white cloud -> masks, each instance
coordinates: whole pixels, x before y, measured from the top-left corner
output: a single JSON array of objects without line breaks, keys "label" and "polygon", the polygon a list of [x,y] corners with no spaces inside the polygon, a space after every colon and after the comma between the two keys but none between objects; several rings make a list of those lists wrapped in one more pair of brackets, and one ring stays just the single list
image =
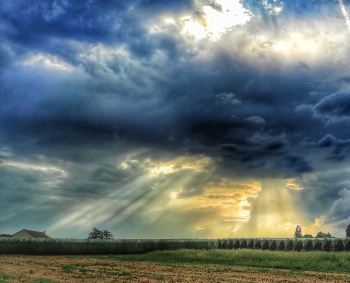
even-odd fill
[{"label": "white cloud", "polygon": [[182,33],[193,37],[197,40],[206,38],[212,41],[219,41],[223,35],[238,26],[244,25],[251,20],[251,12],[242,6],[244,5],[238,0],[216,0],[210,5],[205,5],[199,1],[196,4],[198,10],[203,12],[200,17],[191,15],[186,16],[181,18],[182,26]]},{"label": "white cloud", "polygon": [[282,12],[283,8],[283,3],[277,3],[277,0],[263,0],[262,3],[265,9],[272,15],[276,15]]},{"label": "white cloud", "polygon": [[52,69],[60,71],[72,71],[73,67],[68,63],[60,59],[56,56],[54,56],[47,54],[40,53],[32,55],[26,59],[21,63],[25,66],[42,66],[49,69]]}]

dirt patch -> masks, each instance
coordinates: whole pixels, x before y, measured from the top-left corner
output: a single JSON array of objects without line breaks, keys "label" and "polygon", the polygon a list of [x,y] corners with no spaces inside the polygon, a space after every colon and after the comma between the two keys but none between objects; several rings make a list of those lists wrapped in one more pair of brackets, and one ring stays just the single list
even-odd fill
[{"label": "dirt patch", "polygon": [[96,257],[70,256],[0,256],[0,283],[35,282],[51,283],[56,282],[84,282],[88,283],[97,282],[195,282],[282,282],[286,283],[293,282],[303,282],[307,283],[316,282],[330,282],[334,283],[339,282],[350,282],[350,274],[344,274],[323,273],[315,272],[295,272],[287,270],[215,265],[183,264],[167,264],[147,262],[131,262],[119,261],[102,256],[97,258]]}]

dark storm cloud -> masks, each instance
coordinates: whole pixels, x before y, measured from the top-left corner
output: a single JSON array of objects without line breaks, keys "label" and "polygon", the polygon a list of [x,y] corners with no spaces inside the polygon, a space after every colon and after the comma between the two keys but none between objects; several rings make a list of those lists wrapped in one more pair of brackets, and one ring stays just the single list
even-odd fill
[{"label": "dark storm cloud", "polygon": [[[1,13],[5,23],[11,27],[7,31],[7,37],[16,42],[30,44],[37,46],[47,43],[47,39],[54,37],[65,39],[67,38],[87,41],[90,42],[108,42],[112,41],[112,37],[118,29],[123,23],[128,24],[133,23],[123,16],[124,11],[134,4],[135,1],[118,1],[105,1],[101,2],[95,1],[76,2],[58,1],[47,1],[43,2],[31,1],[17,1],[15,2],[9,2],[1,6]],[[131,28],[119,33],[120,37],[126,36],[133,30]],[[135,28],[135,25],[130,26]]]},{"label": "dark storm cloud", "polygon": [[[44,168],[40,168],[33,166],[25,166],[25,163],[17,162],[13,164],[9,164],[5,161],[0,166],[0,185],[2,189],[0,193],[0,204],[3,212],[0,217],[0,225],[3,227],[7,226],[17,230],[21,227],[27,227],[29,223],[33,223],[33,228],[47,226],[60,211],[60,205],[52,200],[48,206],[48,199],[53,198],[58,192],[56,185],[63,177],[63,171],[51,169],[45,173]],[[17,211],[21,211],[20,215]]]},{"label": "dark storm cloud", "polygon": [[[314,135],[321,121],[306,116],[306,112],[294,112],[294,106],[303,101],[308,88],[301,83],[292,91],[291,87],[300,78],[298,74],[289,78],[273,79],[272,74],[265,75],[246,67],[237,70],[235,59],[227,57],[223,67],[220,53],[212,62],[207,63],[206,68],[221,68],[222,74],[219,81],[203,70],[203,64],[181,65],[188,74],[181,74],[176,70],[170,73],[170,82],[163,84],[159,80],[149,87],[143,97],[134,98],[128,87],[128,82],[121,83],[115,90],[124,89],[127,94],[111,93],[100,88],[100,83],[95,83],[79,75],[74,83],[68,78],[59,76],[55,78],[50,73],[34,72],[30,75],[16,72],[7,80],[8,97],[17,97],[17,100],[8,100],[3,122],[9,140],[27,135],[31,137],[37,146],[65,146],[68,151],[68,144],[72,147],[71,153],[75,156],[74,146],[98,142],[109,144],[115,141],[126,141],[166,147],[181,147],[190,145],[210,151],[225,157],[241,161],[250,168],[257,168],[265,164],[264,157],[269,156],[277,156],[287,154],[292,146],[301,142],[305,138],[305,134]],[[13,89],[17,76],[22,77],[22,87]],[[163,96],[152,93],[162,85]],[[55,81],[59,88],[50,86],[50,81]],[[315,125],[315,132],[310,132],[310,125]],[[294,98],[286,104],[287,97]],[[240,79],[234,79],[237,73]],[[106,79],[100,78],[101,84]],[[287,171],[290,166],[283,166]],[[261,84],[266,85],[262,91]],[[309,121],[303,124],[306,117]]]},{"label": "dark storm cloud", "polygon": [[327,118],[336,120],[349,118],[350,116],[350,93],[348,92],[341,91],[330,95],[324,98],[317,104],[313,108],[316,114]]},{"label": "dark storm cloud", "polygon": [[[277,41],[287,39],[280,35],[298,29],[292,17],[283,17],[289,13],[298,19],[300,11],[311,14],[332,14],[337,7],[337,1],[325,3],[321,1],[243,1],[253,14],[251,22],[230,31],[221,42],[211,42],[207,39],[193,43],[181,33],[182,24],[163,27],[158,17],[193,14],[200,18],[205,14],[191,1],[151,0],[137,1],[32,1],[8,1],[0,6],[0,83],[0,165],[2,170],[9,170],[6,161],[22,157],[27,165],[44,157],[43,161],[56,165],[70,174],[55,184],[56,208],[69,206],[61,203],[70,198],[71,203],[108,196],[135,202],[135,211],[146,211],[148,207],[141,206],[143,199],[154,205],[157,195],[169,199],[171,181],[175,183],[174,192],[181,187],[177,197],[186,199],[203,193],[205,182],[231,177],[293,177],[315,172],[318,164],[312,164],[314,151],[327,152],[326,160],[346,160],[349,146],[349,134],[344,131],[350,114],[350,93],[338,89],[349,83],[342,66],[337,64],[337,73],[326,63],[316,63],[305,56],[279,54],[273,51]],[[150,166],[158,160],[174,159],[179,154],[189,156],[210,156],[216,176],[206,177],[208,173],[182,170],[171,175],[156,176],[162,191],[156,193],[151,189],[155,184],[148,180],[136,185],[135,180],[148,175]],[[3,181],[3,201],[20,205],[32,202],[42,189],[34,190],[35,183],[46,183],[51,175],[45,175],[44,182],[35,171],[26,169],[11,172]],[[336,200],[341,189],[337,187],[328,192],[322,187],[315,197],[318,202]],[[124,203],[115,209],[115,214],[126,212],[129,203]],[[271,38],[258,39],[263,28],[269,29]],[[223,8],[211,1],[203,1],[219,12]],[[327,36],[311,33],[313,43]],[[19,189],[27,186],[28,192],[19,197]],[[274,8],[283,5],[281,14],[274,13]],[[336,219],[341,213],[334,208],[332,213]],[[124,198],[123,190],[130,190],[130,196]],[[117,167],[124,161],[128,170]],[[18,189],[10,191],[15,179]],[[11,150],[12,157],[6,153],[6,146]],[[182,185],[179,180],[187,178],[188,182]],[[150,31],[154,24],[160,31]],[[142,148],[146,153],[132,153]],[[324,183],[333,182],[330,176]],[[318,186],[317,181],[309,186]]]},{"label": "dark storm cloud", "polygon": [[[333,225],[334,229],[338,229],[344,232],[349,220],[349,207],[348,203],[349,199],[349,192],[350,184],[348,180],[348,171],[341,168],[337,168],[328,172],[317,173],[312,180],[306,180],[301,182],[304,189],[300,191],[298,203],[302,206],[307,207],[308,216],[312,221],[314,217],[318,219],[321,215],[325,216],[325,224]],[[343,233],[338,232],[340,237],[343,237]]]},{"label": "dark storm cloud", "polygon": [[157,12],[170,11],[175,10],[175,11],[187,9],[191,8],[193,4],[193,0],[182,0],[178,1],[174,0],[142,0],[141,2],[140,0],[138,4],[141,9],[143,9]]},{"label": "dark storm cloud", "polygon": [[38,51],[58,56],[73,65],[84,66],[88,73],[96,76],[96,72],[91,72],[98,66],[86,61],[78,55],[90,45],[102,43],[108,46],[126,45],[132,54],[139,57],[149,57],[158,49],[164,50],[171,58],[178,57],[177,44],[179,43],[166,34],[151,36],[143,25],[149,19],[166,10],[173,14],[191,6],[191,1],[116,1],[112,0],[100,2],[94,0],[82,2],[55,1],[51,0],[46,2],[25,1],[8,2],[0,7],[0,14],[3,20],[0,27],[3,31],[2,39],[13,46],[13,50],[19,56],[25,56],[27,52]]},{"label": "dark storm cloud", "polygon": [[317,146],[324,148],[331,148],[332,150],[327,158],[331,160],[334,160],[339,161],[344,159],[345,157],[345,153],[350,145],[350,140],[337,139],[332,135],[329,134],[324,137],[317,142]]},{"label": "dark storm cloud", "polygon": [[281,160],[277,162],[278,167],[282,167],[287,169],[287,172],[293,176],[293,173],[299,175],[312,171],[312,167],[310,165],[311,162],[306,160],[305,159],[302,155],[293,153],[290,153],[285,156]]}]

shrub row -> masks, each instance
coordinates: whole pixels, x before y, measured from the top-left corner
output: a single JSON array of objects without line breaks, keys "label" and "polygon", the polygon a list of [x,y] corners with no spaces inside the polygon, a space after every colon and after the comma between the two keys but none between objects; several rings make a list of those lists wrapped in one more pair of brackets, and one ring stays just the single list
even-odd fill
[{"label": "shrub row", "polygon": [[0,254],[14,254],[37,255],[90,255],[113,254],[137,254],[160,250],[194,249],[212,249],[217,248],[217,240],[197,239],[181,239],[141,240],[136,239],[122,240],[97,240],[89,239],[85,240],[73,239],[56,239],[18,238],[0,238]]},{"label": "shrub row", "polygon": [[350,239],[330,239],[324,238],[326,239],[221,239],[217,240],[219,249],[254,249],[288,251],[302,251],[300,250],[309,251],[350,251]]},{"label": "shrub row", "polygon": [[213,239],[170,239],[148,240],[143,239],[105,240],[97,240],[89,239],[85,240],[73,239],[46,239],[24,238],[0,238],[0,254],[15,254],[38,255],[90,255],[113,254],[139,254],[153,251],[166,250],[189,249],[253,249],[287,251],[350,251],[350,239],[263,239],[259,238],[253,239],[232,239],[234,238],[211,240]]}]

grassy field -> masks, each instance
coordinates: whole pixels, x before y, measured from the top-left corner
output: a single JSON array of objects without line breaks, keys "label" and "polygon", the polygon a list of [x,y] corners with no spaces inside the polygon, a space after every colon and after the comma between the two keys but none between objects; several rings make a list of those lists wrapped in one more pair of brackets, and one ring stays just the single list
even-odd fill
[{"label": "grassy field", "polygon": [[350,273],[350,253],[329,252],[327,253],[318,251],[310,252],[297,252],[250,250],[189,250],[167,251],[160,251],[138,255],[112,256],[108,258],[112,259],[130,261],[144,261],[168,263],[214,264],[238,266],[243,266],[265,268],[287,269],[297,271],[310,271],[327,272]]},{"label": "grassy field", "polygon": [[84,282],[88,283],[97,282],[282,282],[286,283],[297,282],[350,282],[350,253],[328,252],[290,252],[255,250],[221,250],[217,249],[207,250],[188,250],[184,249],[175,251],[160,251],[143,254],[133,255],[74,256],[44,256],[4,255],[0,256],[0,283],[11,283],[24,282],[37,283]]}]

